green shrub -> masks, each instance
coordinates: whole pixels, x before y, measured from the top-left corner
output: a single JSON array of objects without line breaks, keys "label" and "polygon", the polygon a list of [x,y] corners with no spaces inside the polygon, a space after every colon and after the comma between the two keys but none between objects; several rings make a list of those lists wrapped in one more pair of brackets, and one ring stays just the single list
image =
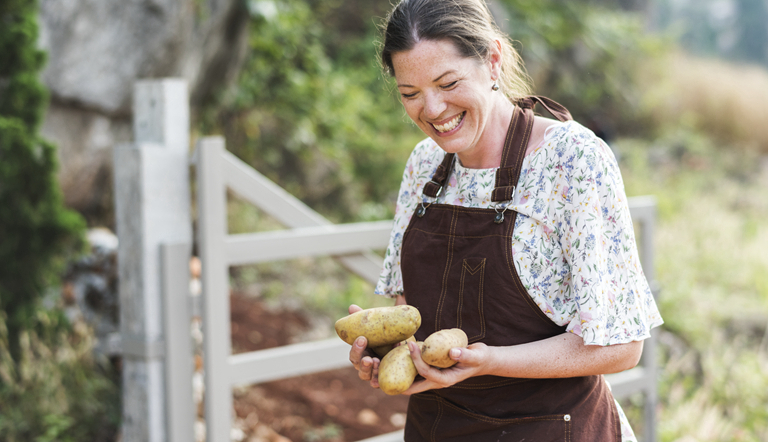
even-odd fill
[{"label": "green shrub", "polygon": [[41,309],[41,297],[56,285],[66,259],[81,247],[84,224],[80,216],[64,208],[55,175],[57,165],[55,146],[41,139],[38,133],[48,96],[38,77],[46,55],[37,49],[37,2],[26,0],[7,0],[0,3],[0,441],[90,441],[113,440],[119,420],[119,385],[107,362],[97,363],[93,358],[92,334],[83,323],[69,325],[60,311]]},{"label": "green shrub", "polygon": [[26,0],[5,1],[0,8],[0,114],[0,308],[7,316],[7,326],[13,354],[18,354],[16,346],[21,331],[29,327],[40,297],[47,287],[56,281],[66,253],[79,243],[84,225],[79,215],[64,208],[55,175],[57,165],[55,147],[39,137],[38,131],[47,100],[46,92],[37,77],[45,61],[44,53],[36,49],[37,33],[37,3]]},{"label": "green shrub", "polygon": [[119,379],[107,360],[97,361],[93,355],[94,340],[92,331],[81,321],[70,330],[62,323],[63,318],[54,312],[39,311],[29,320],[35,330],[23,330],[18,337],[19,355],[11,355],[9,338],[4,315],[0,311],[0,440],[8,442],[24,441],[47,442],[112,441],[117,431],[120,415]]}]

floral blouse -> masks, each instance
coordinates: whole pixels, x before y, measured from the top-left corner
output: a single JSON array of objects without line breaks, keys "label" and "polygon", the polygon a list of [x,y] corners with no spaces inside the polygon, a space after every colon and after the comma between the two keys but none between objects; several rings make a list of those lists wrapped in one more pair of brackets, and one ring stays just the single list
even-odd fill
[{"label": "floral blouse", "polygon": [[[590,131],[576,122],[570,121],[549,127],[542,143],[525,158],[513,200],[508,203],[508,209],[518,212],[513,234],[512,249],[516,269],[529,295],[553,322],[582,337],[586,345],[611,345],[646,339],[650,336],[650,329],[663,323],[640,263],[630,214],[618,165],[610,148]],[[392,233],[385,257],[383,270],[375,290],[376,294],[391,296],[404,293],[399,259],[403,236],[417,205],[433,200],[422,195],[423,186],[430,180],[445,154],[433,140],[427,138],[416,146],[407,163],[401,184]],[[490,200],[497,169],[471,169],[463,167],[458,160],[438,202],[469,207],[491,208],[497,205]],[[636,440],[620,406],[624,442]]]}]

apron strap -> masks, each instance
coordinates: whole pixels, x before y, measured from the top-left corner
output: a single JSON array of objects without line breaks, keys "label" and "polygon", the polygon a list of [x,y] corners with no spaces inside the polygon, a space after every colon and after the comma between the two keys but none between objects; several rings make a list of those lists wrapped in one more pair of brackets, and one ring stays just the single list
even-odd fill
[{"label": "apron strap", "polygon": [[529,96],[520,100],[515,108],[508,132],[502,157],[500,167],[497,171],[495,186],[491,198],[493,202],[501,202],[511,200],[521,172],[523,162],[534,123],[534,116],[533,109],[537,103],[541,105],[561,122],[572,120],[571,114],[564,106],[548,98],[540,96]]},{"label": "apron strap", "polygon": [[423,194],[430,197],[435,198],[440,194],[448,179],[452,171],[454,162],[455,153],[449,153],[444,156],[443,162],[438,167],[430,181],[426,183],[423,190]]}]

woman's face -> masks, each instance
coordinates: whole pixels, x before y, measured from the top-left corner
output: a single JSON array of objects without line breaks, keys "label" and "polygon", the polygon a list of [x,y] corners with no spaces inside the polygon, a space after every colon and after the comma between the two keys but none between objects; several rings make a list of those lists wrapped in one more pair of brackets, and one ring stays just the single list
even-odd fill
[{"label": "woman's face", "polygon": [[498,77],[497,54],[493,50],[489,61],[485,62],[462,56],[450,40],[422,40],[411,50],[392,54],[392,59],[395,75],[402,102],[409,117],[446,152],[459,154],[463,164],[470,167],[466,160],[478,156],[490,140],[485,130],[501,95],[492,91],[493,79]]}]

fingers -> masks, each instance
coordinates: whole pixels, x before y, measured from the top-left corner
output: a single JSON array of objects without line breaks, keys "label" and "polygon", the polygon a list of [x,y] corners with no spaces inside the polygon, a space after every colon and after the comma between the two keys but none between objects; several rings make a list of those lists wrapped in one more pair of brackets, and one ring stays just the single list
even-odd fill
[{"label": "fingers", "polygon": [[409,341],[405,343],[409,346],[409,348],[413,362],[419,374],[428,380],[432,380],[438,382],[441,378],[441,371],[427,364],[421,357],[421,351],[418,345],[414,342]]},{"label": "fingers", "polygon": [[362,380],[369,381],[374,388],[378,388],[378,371],[380,359],[372,356],[366,348],[367,346],[367,341],[365,337],[360,336],[353,343],[349,358],[350,361],[358,372],[358,377]]},{"label": "fingers", "polygon": [[370,382],[370,385],[374,388],[379,388],[378,377],[380,362],[380,360],[376,358],[373,358],[373,364]]},{"label": "fingers", "polygon": [[348,313],[351,314],[355,313],[359,311],[363,310],[360,306],[353,304],[351,304],[348,309]]},{"label": "fingers", "polygon": [[350,361],[356,369],[360,370],[360,364],[362,360],[366,355],[366,351],[367,341],[365,337],[359,336],[354,342],[351,348],[349,358]]},{"label": "fingers", "polygon": [[371,381],[371,379],[374,362],[372,357],[366,356],[362,358],[362,359],[358,369],[358,375],[361,380]]}]

